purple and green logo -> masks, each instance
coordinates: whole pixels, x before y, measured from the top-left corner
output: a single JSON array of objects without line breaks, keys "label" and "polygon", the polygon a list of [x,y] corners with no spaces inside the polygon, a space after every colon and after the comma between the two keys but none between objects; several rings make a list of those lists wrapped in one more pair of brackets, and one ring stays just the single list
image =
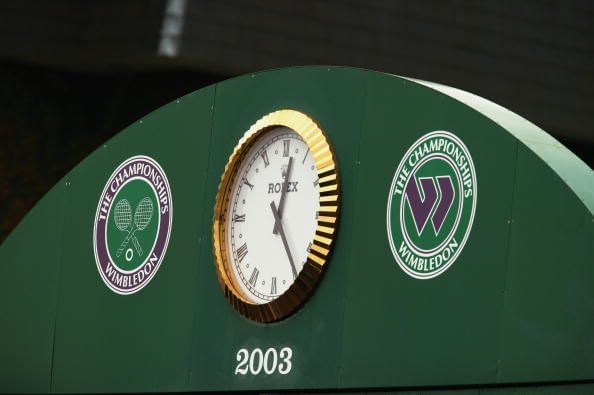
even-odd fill
[{"label": "purple and green logo", "polygon": [[98,203],[94,224],[93,244],[96,263],[102,279],[109,288],[119,294],[131,294],[137,292],[149,283],[158,270],[166,252],[172,225],[172,202],[170,186],[163,170],[155,160],[146,156],[135,156],[126,160],[115,170],[106,183]]},{"label": "purple and green logo", "polygon": [[425,135],[414,143],[405,154],[394,175],[389,193],[387,211],[387,229],[390,248],[398,264],[406,273],[415,278],[426,279],[438,276],[450,267],[460,254],[469,236],[473,224],[477,198],[477,185],[476,174],[471,155],[462,141],[452,133],[443,131],[435,131]]}]

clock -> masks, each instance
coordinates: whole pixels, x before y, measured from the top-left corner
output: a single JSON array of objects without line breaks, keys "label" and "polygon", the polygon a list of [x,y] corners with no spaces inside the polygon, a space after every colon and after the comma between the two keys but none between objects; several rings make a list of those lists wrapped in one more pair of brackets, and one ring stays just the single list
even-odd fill
[{"label": "clock", "polygon": [[213,245],[218,278],[225,295],[231,305],[244,316],[257,322],[271,322],[280,320],[295,312],[310,297],[321,278],[328,261],[335,240],[339,210],[339,180],[335,155],[327,136],[313,120],[302,112],[284,109],[270,113],[253,124],[238,142],[229,158],[220,182],[216,199],[213,224]]}]

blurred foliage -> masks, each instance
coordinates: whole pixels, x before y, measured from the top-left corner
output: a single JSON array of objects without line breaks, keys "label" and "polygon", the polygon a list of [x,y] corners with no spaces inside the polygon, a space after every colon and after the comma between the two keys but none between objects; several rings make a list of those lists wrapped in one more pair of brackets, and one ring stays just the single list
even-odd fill
[{"label": "blurred foliage", "polygon": [[45,193],[83,159],[104,142],[132,122],[171,100],[222,79],[218,76],[182,71],[139,72],[122,71],[105,74],[88,74],[53,70],[38,66],[0,62],[0,243]]}]

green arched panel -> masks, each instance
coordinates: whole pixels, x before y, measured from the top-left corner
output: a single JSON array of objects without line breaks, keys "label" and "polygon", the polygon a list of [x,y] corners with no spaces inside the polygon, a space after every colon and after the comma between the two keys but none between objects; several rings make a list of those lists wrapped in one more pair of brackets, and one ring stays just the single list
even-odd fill
[{"label": "green arched panel", "polygon": [[[5,392],[107,393],[124,392],[432,387],[594,380],[593,340],[594,271],[594,174],[583,162],[536,126],[485,99],[442,85],[350,68],[302,67],[246,75],[194,92],[165,106],[125,129],[75,168],[32,211],[0,248],[0,309],[4,324],[0,332],[0,391]],[[217,280],[212,249],[212,215],[218,184],[229,154],[243,133],[261,116],[284,107],[304,112],[318,123],[333,144],[340,172],[342,200],[338,235],[327,271],[310,300],[295,315],[274,324],[258,324],[239,315],[226,301]],[[386,222],[391,183],[405,154],[421,137],[435,131],[448,131],[461,140],[472,157],[476,175],[476,208],[469,236],[454,263],[439,275],[422,281],[409,275],[398,265],[390,248]],[[121,295],[108,288],[97,271],[93,243],[93,226],[100,197],[111,174],[124,161],[139,154],[155,159],[167,175],[172,195],[173,218],[168,249],[156,274],[144,288],[130,295]],[[235,374],[239,349],[292,348],[292,370],[287,374]]]}]

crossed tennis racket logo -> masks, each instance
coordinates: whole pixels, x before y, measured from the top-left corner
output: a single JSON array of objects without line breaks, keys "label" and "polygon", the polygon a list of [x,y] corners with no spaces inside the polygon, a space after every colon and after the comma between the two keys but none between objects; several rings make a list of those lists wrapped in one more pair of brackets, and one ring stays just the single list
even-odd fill
[{"label": "crossed tennis racket logo", "polygon": [[153,213],[153,203],[149,197],[144,197],[139,203],[135,209],[133,221],[132,220],[132,212],[130,202],[126,199],[122,199],[117,202],[115,209],[114,219],[116,226],[120,231],[127,232],[127,235],[120,245],[116,253],[118,258],[131,240],[139,256],[143,254],[142,248],[138,240],[134,234],[138,231],[142,231],[148,226],[151,221]]}]

